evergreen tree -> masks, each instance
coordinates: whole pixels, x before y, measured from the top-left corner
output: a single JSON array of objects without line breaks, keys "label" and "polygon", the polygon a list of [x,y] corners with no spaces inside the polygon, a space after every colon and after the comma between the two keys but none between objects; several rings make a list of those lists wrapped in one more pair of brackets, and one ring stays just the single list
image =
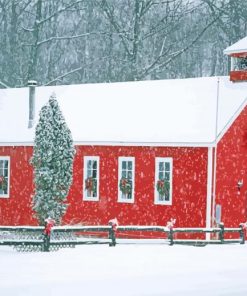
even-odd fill
[{"label": "evergreen tree", "polygon": [[55,220],[57,224],[60,224],[62,218],[66,211],[67,207],[66,200],[70,186],[72,182],[73,166],[73,161],[75,150],[73,146],[73,142],[70,130],[67,126],[54,94],[50,98],[48,103],[41,109],[39,121],[36,127],[33,156],[31,162],[34,168],[34,172],[35,194],[33,198],[33,209],[38,220],[41,225],[44,224],[45,219],[50,216]]}]

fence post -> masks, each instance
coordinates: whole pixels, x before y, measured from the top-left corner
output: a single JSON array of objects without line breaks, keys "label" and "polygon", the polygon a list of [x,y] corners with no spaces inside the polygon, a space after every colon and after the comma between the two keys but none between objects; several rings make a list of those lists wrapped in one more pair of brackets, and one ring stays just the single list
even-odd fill
[{"label": "fence post", "polygon": [[51,219],[53,218],[48,217],[45,221],[45,228],[43,234],[44,235],[43,250],[45,252],[49,252],[50,246],[50,239],[52,228],[55,224],[55,220]]},{"label": "fence post", "polygon": [[174,243],[173,236],[174,231],[173,233],[173,229],[172,226],[169,230],[168,238],[170,241],[170,245],[171,247]]},{"label": "fence post", "polygon": [[245,228],[243,223],[242,223],[239,225],[240,229],[239,233],[240,235],[240,241],[241,239],[240,244],[245,244],[245,231],[244,230]]},{"label": "fence post", "polygon": [[109,230],[109,238],[111,239],[111,243],[110,241],[109,246],[115,246],[116,244],[116,231],[119,224],[118,223],[117,217],[113,219],[109,220],[108,225],[111,226]]},{"label": "fence post", "polygon": [[114,225],[112,224],[110,224],[111,228],[109,230],[109,237],[111,240],[111,242],[109,244],[110,248],[112,246],[114,246],[116,245],[116,239]]},{"label": "fence post", "polygon": [[220,230],[219,234],[219,238],[222,244],[224,243],[224,223],[222,222],[220,223],[219,224]]},{"label": "fence post", "polygon": [[49,252],[50,244],[50,235],[48,234],[44,234],[43,247],[43,251],[45,252]]}]

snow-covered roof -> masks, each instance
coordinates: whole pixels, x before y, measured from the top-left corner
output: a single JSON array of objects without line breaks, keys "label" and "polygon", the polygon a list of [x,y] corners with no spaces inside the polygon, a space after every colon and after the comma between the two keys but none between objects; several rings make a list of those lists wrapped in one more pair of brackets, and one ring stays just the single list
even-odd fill
[{"label": "snow-covered roof", "polygon": [[[89,84],[58,86],[36,87],[36,123],[38,119],[39,110],[48,100],[52,93],[56,93],[58,101],[72,134],[75,144],[143,145],[170,146],[209,146],[214,144],[216,139],[217,96],[219,97],[218,104],[218,113],[217,136],[221,135],[227,126],[246,104],[247,92],[247,83],[231,83],[228,77],[212,77],[208,78],[201,78],[170,80],[113,83],[105,84]],[[35,127],[28,130],[29,100],[29,88],[16,88],[14,89],[0,89],[0,145],[32,145],[34,138]]]},{"label": "snow-covered roof", "polygon": [[247,35],[246,37],[238,41],[225,49],[224,52],[225,54],[230,55],[234,53],[242,53],[247,52]]}]

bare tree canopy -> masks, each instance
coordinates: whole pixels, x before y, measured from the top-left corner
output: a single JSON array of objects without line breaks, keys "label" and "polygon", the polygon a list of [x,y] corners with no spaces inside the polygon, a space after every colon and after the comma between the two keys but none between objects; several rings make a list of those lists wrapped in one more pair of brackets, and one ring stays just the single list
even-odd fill
[{"label": "bare tree canopy", "polygon": [[28,79],[36,79],[40,85],[102,82],[175,78],[221,75],[227,74],[227,59],[223,55],[223,49],[232,43],[245,36],[247,32],[247,1],[237,0],[59,0],[0,0],[0,88],[26,86]]}]

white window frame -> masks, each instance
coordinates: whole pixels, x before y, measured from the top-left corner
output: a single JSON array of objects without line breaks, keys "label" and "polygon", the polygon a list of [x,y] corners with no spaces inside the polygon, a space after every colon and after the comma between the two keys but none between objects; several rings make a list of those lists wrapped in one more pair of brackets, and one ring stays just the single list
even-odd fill
[{"label": "white window frame", "polygon": [[[100,170],[99,172],[100,166],[100,157],[98,156],[84,156],[84,160],[83,181],[83,200],[88,201],[99,201],[99,190],[100,174]],[[87,164],[89,160],[98,162],[97,163],[97,177],[96,175],[97,183],[97,196],[93,197],[93,196],[91,197],[87,196],[87,192],[85,183],[87,178]]]},{"label": "white window frame", "polygon": [[[0,192],[0,198],[9,198],[10,194],[10,157],[8,156],[0,156],[0,160],[4,160],[2,161],[7,160],[8,162],[8,179],[7,190],[7,194],[4,194]],[[1,171],[0,174],[1,176]]]},{"label": "white window frame", "polygon": [[[154,193],[154,203],[158,205],[172,205],[172,190],[173,184],[172,180],[173,174],[173,159],[169,157],[156,157],[155,160],[155,174]],[[165,200],[160,200],[159,198],[159,194],[156,186],[159,179],[159,164],[160,162],[169,163],[170,165],[170,196],[169,201]]]},{"label": "white window frame", "polygon": [[[119,157],[118,160],[118,202],[125,203],[134,203],[135,181],[135,157]],[[122,177],[122,165],[123,161],[131,161],[132,163],[132,190],[131,194],[132,198],[131,199],[123,198],[123,194],[120,189],[120,181]]]}]

